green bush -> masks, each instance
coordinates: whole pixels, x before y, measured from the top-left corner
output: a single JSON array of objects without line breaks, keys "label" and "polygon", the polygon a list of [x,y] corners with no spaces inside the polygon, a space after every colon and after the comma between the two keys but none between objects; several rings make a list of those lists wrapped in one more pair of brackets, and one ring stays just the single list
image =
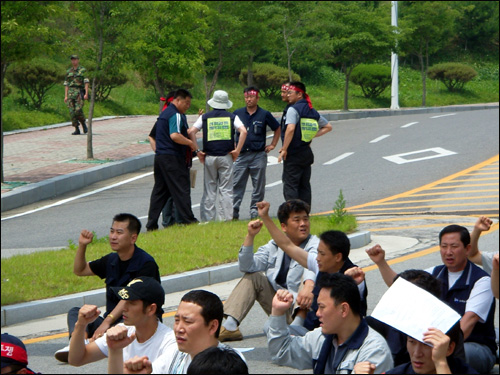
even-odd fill
[{"label": "green bush", "polygon": [[470,81],[477,76],[477,72],[472,68],[464,64],[458,63],[442,63],[433,66],[429,68],[427,73],[429,78],[434,80],[438,80],[444,83],[444,84],[450,92],[457,91],[462,89],[466,83]]},{"label": "green bush", "polygon": [[34,109],[40,109],[45,99],[47,93],[55,84],[60,83],[64,80],[65,73],[63,68],[50,59],[38,58],[28,62],[24,62],[15,64],[11,67],[7,76],[9,81],[21,90],[21,102],[30,105],[25,95],[27,95]]},{"label": "green bush", "polygon": [[360,86],[365,97],[368,98],[377,98],[391,83],[391,72],[389,67],[375,64],[361,64],[356,67],[353,70],[350,77],[351,82]]},{"label": "green bush", "polygon": [[[280,93],[281,85],[289,80],[288,70],[270,63],[253,63],[253,75],[254,85],[258,87],[263,96],[274,97],[279,97]],[[241,71],[239,78],[241,83],[245,86],[247,85],[247,80],[248,72],[246,68]],[[300,81],[300,76],[292,71],[292,81]]]}]

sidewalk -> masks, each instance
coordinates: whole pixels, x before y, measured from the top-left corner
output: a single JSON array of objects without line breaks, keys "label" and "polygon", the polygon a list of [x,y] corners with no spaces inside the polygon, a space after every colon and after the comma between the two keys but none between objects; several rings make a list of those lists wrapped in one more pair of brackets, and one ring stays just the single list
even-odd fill
[{"label": "sidewalk", "polygon": [[[2,184],[1,199],[1,212],[6,211],[42,200],[56,197],[60,195],[89,185],[93,183],[135,171],[153,165],[154,156],[148,141],[148,135],[158,116],[130,116],[110,118],[94,119],[92,126],[94,160],[87,160],[87,135],[71,135],[74,129],[69,123],[4,133],[4,179],[6,183]],[[460,111],[498,108],[498,103],[440,107],[408,108],[397,110],[380,109],[343,112],[339,111],[319,111],[330,121],[382,116],[401,115],[420,113],[437,113],[447,111]],[[187,115],[189,125],[195,122],[197,115]],[[278,118],[282,113],[273,113]]]}]

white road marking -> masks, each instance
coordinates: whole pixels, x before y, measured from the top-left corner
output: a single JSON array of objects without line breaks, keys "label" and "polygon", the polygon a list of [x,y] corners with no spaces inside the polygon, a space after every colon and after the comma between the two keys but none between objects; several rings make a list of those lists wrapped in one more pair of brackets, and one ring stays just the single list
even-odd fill
[{"label": "white road marking", "polygon": [[153,172],[149,172],[117,183],[101,188],[82,194],[56,202],[52,204],[37,208],[33,210],[27,211],[22,213],[7,217],[1,219],[1,221],[7,220],[23,216],[41,211],[50,208],[57,206],[82,198],[101,192],[107,190],[111,189],[142,178],[147,177],[153,174]]},{"label": "white road marking", "polygon": [[431,117],[429,118],[433,119],[443,117],[451,116],[456,115],[456,113],[452,113],[450,114],[439,115]]},{"label": "white road marking", "polygon": [[280,164],[278,163],[278,159],[277,157],[268,155],[267,158],[267,166],[276,165]]},{"label": "white road marking", "polygon": [[[411,162],[421,161],[435,158],[440,157],[448,156],[456,154],[456,152],[451,151],[439,147],[433,148],[422,150],[416,151],[400,154],[390,156],[382,157],[391,162],[398,164],[403,164]],[[407,159],[403,157],[412,155],[421,154],[424,153],[432,153],[434,154],[423,157],[412,159]]]},{"label": "white road marking", "polygon": [[325,165],[330,165],[343,159],[348,157],[353,154],[355,154],[352,152],[347,152],[349,153],[345,153],[331,160],[324,163],[322,164]]},{"label": "white road marking", "polygon": [[376,143],[390,136],[391,135],[384,135],[382,136],[381,136],[369,142],[370,143]]},{"label": "white road marking", "polygon": [[265,188],[268,188],[276,186],[282,184],[282,181],[280,180],[278,181],[277,181],[273,183],[266,185]]},{"label": "white road marking", "polygon": [[400,127],[402,128],[406,128],[419,123],[420,122],[413,122],[406,124]]}]

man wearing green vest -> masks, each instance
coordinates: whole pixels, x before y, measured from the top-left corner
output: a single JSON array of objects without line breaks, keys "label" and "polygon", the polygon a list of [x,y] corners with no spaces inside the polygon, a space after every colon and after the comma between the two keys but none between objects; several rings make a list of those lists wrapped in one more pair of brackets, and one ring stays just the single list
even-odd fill
[{"label": "man wearing green vest", "polygon": [[[227,92],[218,89],[207,103],[214,109],[200,117],[189,131],[189,135],[193,137],[198,131],[203,129],[203,151],[196,150],[200,161],[204,164],[204,190],[200,207],[201,218],[202,222],[208,222],[216,219],[216,215],[219,220],[228,221],[233,219],[233,164],[239,155],[247,137],[247,131],[240,118],[226,110],[232,107],[232,103],[228,98]],[[239,133],[238,143],[235,149],[235,128]],[[216,201],[219,194],[219,201],[216,208]]]},{"label": "man wearing green vest", "polygon": [[289,107],[286,114],[286,123],[281,133],[283,143],[278,160],[280,163],[282,159],[284,163],[282,179],[283,181],[283,192],[285,200],[294,199],[300,199],[311,205],[312,197],[310,182],[311,172],[311,167],[314,161],[314,156],[310,146],[312,138],[324,135],[333,129],[327,120],[318,113],[313,107],[308,95],[304,84],[300,82],[291,82],[288,87],[288,95]]}]

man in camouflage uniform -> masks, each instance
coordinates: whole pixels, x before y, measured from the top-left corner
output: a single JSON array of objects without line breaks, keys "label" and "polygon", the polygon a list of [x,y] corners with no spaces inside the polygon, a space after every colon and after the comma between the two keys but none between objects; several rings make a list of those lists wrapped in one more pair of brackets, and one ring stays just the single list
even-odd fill
[{"label": "man in camouflage uniform", "polygon": [[88,80],[85,67],[79,66],[79,59],[78,55],[72,55],[71,58],[72,67],[67,70],[64,84],[65,88],[65,103],[67,103],[70,113],[72,124],[76,130],[71,135],[76,135],[80,134],[79,125],[79,121],[81,124],[85,134],[88,130],[85,122],[85,118],[83,111],[84,100],[88,100],[88,94],[89,80]]}]

